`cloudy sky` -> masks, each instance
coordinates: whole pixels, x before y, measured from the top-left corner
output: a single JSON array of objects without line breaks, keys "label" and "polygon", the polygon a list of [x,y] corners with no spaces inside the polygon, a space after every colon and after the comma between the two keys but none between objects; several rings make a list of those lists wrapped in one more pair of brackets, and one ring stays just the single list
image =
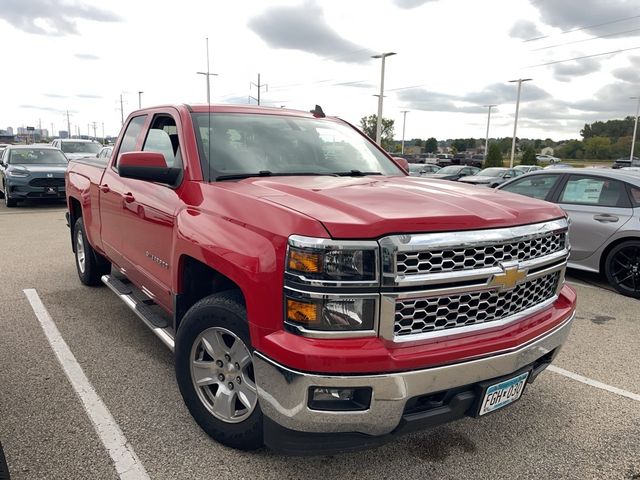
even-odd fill
[{"label": "cloudy sky", "polygon": [[70,111],[72,128],[87,133],[87,125],[96,121],[100,135],[103,121],[107,134],[117,134],[120,127],[120,94],[123,98],[125,116],[138,106],[138,91],[143,91],[142,106],[170,103],[202,103],[206,100],[205,78],[195,73],[206,69],[205,38],[209,36],[212,78],[212,103],[247,103],[249,95],[255,96],[258,71],[269,90],[262,93],[263,104],[308,110],[319,103],[326,113],[357,123],[360,117],[376,112],[381,63],[369,56],[384,51],[398,52],[387,60],[384,116],[396,119],[396,139],[402,135],[402,110],[407,110],[406,138],[484,137],[487,103],[499,104],[492,118],[491,137],[511,136],[517,87],[508,80],[533,77],[523,87],[518,137],[577,138],[584,123],[634,114],[635,104],[627,97],[640,94],[640,0],[234,0],[128,1],[66,0],[0,0],[0,37],[3,55],[0,70],[0,128],[26,126],[66,129],[65,111]]}]

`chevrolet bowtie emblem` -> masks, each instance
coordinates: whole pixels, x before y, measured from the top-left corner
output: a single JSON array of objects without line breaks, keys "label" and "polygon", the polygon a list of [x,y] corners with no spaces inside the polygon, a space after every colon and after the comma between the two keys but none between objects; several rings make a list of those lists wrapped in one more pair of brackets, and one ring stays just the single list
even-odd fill
[{"label": "chevrolet bowtie emblem", "polygon": [[497,274],[489,281],[488,286],[494,287],[498,287],[499,290],[511,290],[521,281],[527,277],[527,270],[519,270],[519,266],[505,267],[503,265],[503,273]]}]

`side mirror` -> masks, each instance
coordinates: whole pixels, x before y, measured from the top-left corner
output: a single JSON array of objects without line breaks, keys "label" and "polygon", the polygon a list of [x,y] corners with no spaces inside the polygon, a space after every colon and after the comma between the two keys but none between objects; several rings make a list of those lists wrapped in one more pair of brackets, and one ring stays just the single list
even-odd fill
[{"label": "side mirror", "polygon": [[121,177],[156,182],[171,185],[175,184],[181,173],[181,168],[168,168],[163,154],[156,152],[149,152],[135,151],[121,154],[118,161],[118,172]]},{"label": "side mirror", "polygon": [[409,163],[405,158],[399,157],[391,157],[394,161],[404,172],[408,174],[409,172]]}]

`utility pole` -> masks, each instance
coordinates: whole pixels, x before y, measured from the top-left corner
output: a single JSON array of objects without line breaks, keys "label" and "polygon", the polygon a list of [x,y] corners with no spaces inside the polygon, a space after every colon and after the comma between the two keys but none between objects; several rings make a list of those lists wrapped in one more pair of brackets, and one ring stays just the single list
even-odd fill
[{"label": "utility pole", "polygon": [[637,104],[635,120],[634,128],[631,147],[630,157],[630,161],[633,161],[633,157],[636,138],[637,129],[638,125],[638,117],[640,113],[640,97],[638,96],[634,96],[629,98],[637,100]]},{"label": "utility pole", "polygon": [[89,139],[91,135],[90,134],[90,125],[88,122],[87,127],[87,137],[89,137]]},{"label": "utility pole", "polygon": [[387,52],[372,56],[372,58],[376,59],[381,58],[381,72],[380,91],[378,99],[377,125],[376,128],[376,143],[381,146],[382,121],[383,105],[384,89],[385,67],[385,61],[386,57],[391,56],[397,54],[394,52]]},{"label": "utility pole", "polygon": [[104,122],[102,122],[102,144],[104,145],[106,143],[105,138],[105,133]]},{"label": "utility pole", "polygon": [[495,104],[491,104],[487,105],[482,106],[488,108],[487,128],[486,129],[485,147],[484,154],[484,161],[486,161],[488,153],[489,139],[489,130],[491,114],[491,109],[496,106],[498,105]]},{"label": "utility pole", "polygon": [[124,125],[124,119],[123,102],[123,97],[121,92],[120,97],[120,105],[121,121],[121,125]]},{"label": "utility pole", "polygon": [[139,109],[141,109],[141,102],[142,94],[145,92],[141,91],[138,91],[139,103]]},{"label": "utility pole", "polygon": [[210,105],[210,77],[218,75],[214,73],[210,73],[210,65],[209,48],[209,44],[208,37],[206,37],[206,51],[207,61],[206,59],[207,68],[206,72],[195,72],[198,74],[206,76],[206,86],[207,104]]},{"label": "utility pole", "polygon": [[512,145],[510,161],[510,168],[513,168],[515,154],[516,138],[517,126],[519,110],[520,97],[521,93],[522,83],[528,81],[532,80],[531,78],[523,79],[522,78],[515,80],[510,80],[509,83],[513,83],[517,82],[518,84],[517,96],[515,116],[514,124],[514,128],[512,141]]},{"label": "utility pole", "polygon": [[252,100],[256,100],[258,105],[261,105],[261,89],[265,87],[265,92],[268,92],[268,85],[266,84],[262,84],[261,81],[261,77],[260,73],[258,73],[257,82],[257,84],[253,82],[250,83],[250,91],[252,86],[258,87],[257,88],[257,98],[255,97],[249,96],[249,100],[254,99]]},{"label": "utility pole", "polygon": [[49,137],[51,138],[55,136],[54,133],[54,125],[52,121],[51,123],[51,131]]},{"label": "utility pole", "polygon": [[95,121],[93,122],[92,123],[94,135],[94,141],[97,137],[96,130],[97,126],[96,122]]},{"label": "utility pole", "polygon": [[67,109],[66,113],[67,121],[67,134],[68,138],[71,138],[71,134],[72,134],[71,130],[71,126],[70,121],[69,111]]},{"label": "utility pole", "polygon": [[401,153],[404,154],[405,138],[405,132],[406,118],[406,114],[410,111],[406,110],[400,112],[403,113],[403,121],[402,138],[401,149]]}]

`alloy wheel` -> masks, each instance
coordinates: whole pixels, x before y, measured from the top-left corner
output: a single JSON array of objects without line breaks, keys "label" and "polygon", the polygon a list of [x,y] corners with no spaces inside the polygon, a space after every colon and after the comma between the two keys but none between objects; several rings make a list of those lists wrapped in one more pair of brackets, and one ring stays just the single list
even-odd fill
[{"label": "alloy wheel", "polygon": [[83,235],[81,229],[78,229],[76,237],[76,256],[79,270],[83,275],[86,267],[86,254]]},{"label": "alloy wheel", "polygon": [[610,274],[613,279],[621,289],[633,294],[640,292],[640,246],[630,245],[615,253],[611,261]]}]

